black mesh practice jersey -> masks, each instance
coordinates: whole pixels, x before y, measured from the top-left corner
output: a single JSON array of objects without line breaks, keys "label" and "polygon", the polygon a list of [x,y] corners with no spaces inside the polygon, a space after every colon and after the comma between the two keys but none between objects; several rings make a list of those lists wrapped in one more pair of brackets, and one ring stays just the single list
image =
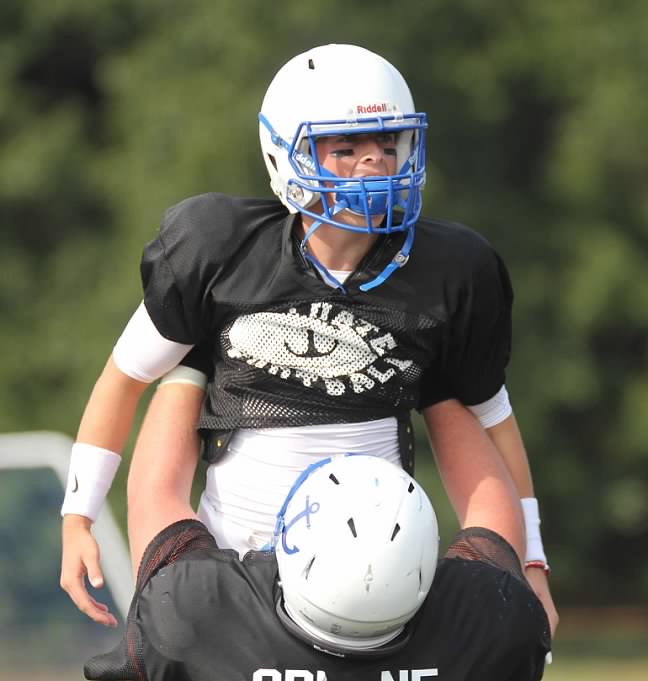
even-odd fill
[{"label": "black mesh practice jersey", "polygon": [[175,523],[157,536],[144,554],[123,640],[114,651],[91,659],[85,666],[85,678],[102,680],[165,681],[426,681],[437,678],[446,681],[534,681],[542,678],[545,655],[550,648],[549,624],[541,604],[524,579],[514,550],[496,534],[478,527],[462,531],[438,565],[433,585],[423,606],[396,641],[368,654],[333,655],[290,633],[277,613],[281,606],[275,556],[270,552],[249,552],[242,562],[234,551],[217,549],[213,538],[198,521],[188,520]]},{"label": "black mesh practice jersey", "polygon": [[146,309],[160,333],[168,339],[207,348],[214,372],[200,424],[203,429],[222,430],[354,422],[404,415],[452,396],[471,406],[491,398],[503,384],[510,350],[512,292],[505,266],[487,241],[466,226],[440,221],[422,220],[417,224],[415,242],[408,262],[378,287],[363,293],[358,286],[372,280],[397,253],[404,240],[403,233],[380,237],[341,290],[329,287],[303,257],[294,231],[295,219],[279,201],[238,198],[212,193],[187,199],[165,212],[158,237],[145,247],[141,267]]}]

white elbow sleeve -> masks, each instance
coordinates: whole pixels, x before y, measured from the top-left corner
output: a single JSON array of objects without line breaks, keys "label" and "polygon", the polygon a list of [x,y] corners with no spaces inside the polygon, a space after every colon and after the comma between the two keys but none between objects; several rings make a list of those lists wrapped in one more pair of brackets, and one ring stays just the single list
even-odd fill
[{"label": "white elbow sleeve", "polygon": [[207,383],[207,376],[202,372],[189,366],[179,365],[164,375],[160,381],[159,386],[170,384],[184,384],[193,385],[201,390],[205,390]]},{"label": "white elbow sleeve", "polygon": [[117,367],[125,374],[136,380],[147,383],[153,382],[174,368],[191,349],[193,345],[182,344],[164,338],[158,331],[142,302],[131,318],[112,351],[113,359]]},{"label": "white elbow sleeve", "polygon": [[490,428],[502,422],[511,415],[512,409],[507,391],[504,384],[494,396],[482,403],[466,407],[478,418],[483,428]]}]

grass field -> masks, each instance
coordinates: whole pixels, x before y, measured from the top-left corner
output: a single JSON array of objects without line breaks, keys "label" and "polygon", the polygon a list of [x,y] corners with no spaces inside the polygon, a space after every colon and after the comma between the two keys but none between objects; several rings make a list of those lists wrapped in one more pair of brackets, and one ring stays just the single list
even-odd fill
[{"label": "grass field", "polygon": [[554,663],[546,668],[544,681],[648,681],[648,610],[644,608],[614,608],[605,610],[587,609],[569,609],[562,612],[558,636],[554,646]]},{"label": "grass field", "polygon": [[543,681],[646,681],[648,677],[648,657],[633,660],[611,659],[592,657],[593,658],[570,659],[558,659],[546,669]]}]

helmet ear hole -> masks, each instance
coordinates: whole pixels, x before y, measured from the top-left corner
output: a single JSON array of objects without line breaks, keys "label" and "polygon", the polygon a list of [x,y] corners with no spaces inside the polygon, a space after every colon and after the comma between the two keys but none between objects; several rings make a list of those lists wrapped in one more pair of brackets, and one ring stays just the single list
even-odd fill
[{"label": "helmet ear hole", "polygon": [[276,171],[277,169],[278,171],[277,161],[275,156],[271,154],[266,154],[267,157],[270,162]]},{"label": "helmet ear hole", "polygon": [[316,555],[313,555],[309,562],[307,564],[304,570],[303,577],[306,581],[308,579],[311,569],[316,558]]}]

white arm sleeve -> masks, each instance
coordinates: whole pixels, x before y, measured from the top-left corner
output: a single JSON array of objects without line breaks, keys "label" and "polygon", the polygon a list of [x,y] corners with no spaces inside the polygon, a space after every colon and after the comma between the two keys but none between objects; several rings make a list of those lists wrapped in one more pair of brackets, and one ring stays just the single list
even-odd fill
[{"label": "white arm sleeve", "polygon": [[186,384],[193,385],[203,391],[206,389],[207,381],[207,376],[202,372],[196,369],[183,365],[179,365],[164,375],[160,382],[158,387],[167,384]]},{"label": "white arm sleeve", "polygon": [[479,419],[483,428],[490,428],[502,422],[512,414],[512,410],[505,384],[500,389],[494,396],[482,403],[466,407]]},{"label": "white arm sleeve", "polygon": [[191,349],[193,345],[182,344],[166,339],[159,333],[142,302],[134,313],[114,347],[112,355],[116,365],[123,373],[141,382],[150,383],[158,379],[177,365]]}]

